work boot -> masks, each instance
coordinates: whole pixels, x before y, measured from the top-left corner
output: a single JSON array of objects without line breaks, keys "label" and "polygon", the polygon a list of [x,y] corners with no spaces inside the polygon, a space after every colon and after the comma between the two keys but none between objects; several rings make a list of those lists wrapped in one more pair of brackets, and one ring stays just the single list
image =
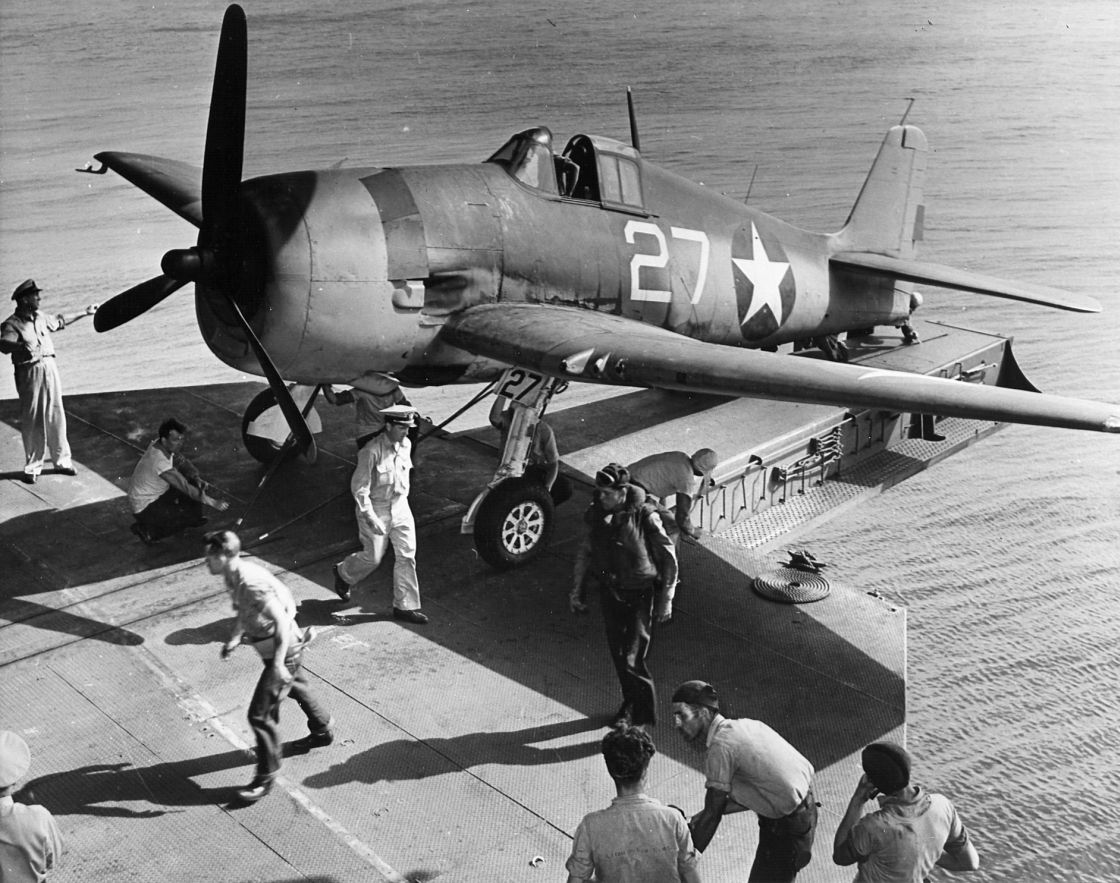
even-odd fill
[{"label": "work boot", "polygon": [[332,568],[334,582],[333,589],[340,599],[345,602],[350,600],[350,586],[340,573],[339,565],[335,564]]},{"label": "work boot", "polygon": [[155,544],[157,540],[143,525],[138,522],[133,522],[130,526],[130,531],[142,541],[146,545],[150,546]]},{"label": "work boot", "polygon": [[429,618],[419,610],[405,610],[393,607],[393,617],[398,620],[419,625],[428,624]]},{"label": "work boot", "polygon": [[300,754],[307,753],[315,748],[328,746],[334,742],[334,735],[332,727],[334,722],[333,717],[326,729],[319,732],[312,732],[300,739],[293,741],[287,748],[286,754]]},{"label": "work boot", "polygon": [[254,804],[270,793],[273,783],[273,778],[264,778],[257,776],[252,780],[248,786],[239,790],[236,794],[236,799],[239,804],[244,805],[250,805]]}]

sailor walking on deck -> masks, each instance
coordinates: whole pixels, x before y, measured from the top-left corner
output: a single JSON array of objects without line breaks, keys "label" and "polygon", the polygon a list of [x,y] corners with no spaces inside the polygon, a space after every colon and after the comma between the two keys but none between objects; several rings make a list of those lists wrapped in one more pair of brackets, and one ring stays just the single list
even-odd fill
[{"label": "sailor walking on deck", "polygon": [[677,579],[677,561],[673,546],[655,507],[646,504],[644,492],[629,484],[627,470],[613,462],[597,472],[595,498],[585,514],[589,534],[577,551],[571,597],[582,596],[585,580],[598,586],[609,650],[623,693],[623,701],[615,716],[613,724],[653,725],[656,721],[656,696],[654,682],[646,664],[654,618],[661,623],[672,617],[672,591]]},{"label": "sailor walking on deck", "polygon": [[422,626],[429,618],[422,612],[416,565],[417,542],[415,521],[408,502],[412,464],[408,431],[416,426],[418,411],[410,406],[396,405],[380,411],[385,420],[385,429],[366,443],[360,451],[350,487],[356,503],[356,516],[362,548],[334,566],[334,590],[343,601],[349,600],[351,588],[377,569],[391,542],[395,558],[393,577],[393,618]]}]

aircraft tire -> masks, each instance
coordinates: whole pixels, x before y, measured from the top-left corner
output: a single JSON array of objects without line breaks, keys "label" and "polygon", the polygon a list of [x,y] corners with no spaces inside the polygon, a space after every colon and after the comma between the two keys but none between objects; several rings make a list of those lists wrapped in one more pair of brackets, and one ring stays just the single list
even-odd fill
[{"label": "aircraft tire", "polygon": [[[265,411],[276,406],[275,397],[271,389],[265,389],[256,395],[250,402],[243,416],[241,429],[242,441],[247,452],[256,460],[264,464],[271,464],[281,448],[271,440],[249,434],[248,429],[250,424]],[[294,448],[287,454],[289,458],[294,456]]]},{"label": "aircraft tire", "polygon": [[474,533],[475,545],[480,557],[496,569],[503,570],[521,566],[534,559],[548,546],[554,523],[554,506],[549,492],[537,482],[522,477],[507,479],[493,489],[482,502],[475,521]]}]

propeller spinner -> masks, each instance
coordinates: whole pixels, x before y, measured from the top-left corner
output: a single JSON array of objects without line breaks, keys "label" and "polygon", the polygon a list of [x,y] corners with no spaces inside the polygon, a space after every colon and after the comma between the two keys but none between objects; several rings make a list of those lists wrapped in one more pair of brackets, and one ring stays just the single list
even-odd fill
[{"label": "propeller spinner", "polygon": [[237,298],[242,262],[240,196],[244,148],[247,65],[247,28],[244,10],[236,3],[227,8],[222,24],[206,136],[201,189],[202,215],[197,245],[189,249],[175,249],[166,253],[161,262],[162,273],[110,299],[95,313],[94,326],[100,332],[111,330],[139,316],[190,282],[200,283],[221,292],[246,337],[293,434],[300,452],[311,461],[316,455],[314,438],[270,356],[246,319]]}]

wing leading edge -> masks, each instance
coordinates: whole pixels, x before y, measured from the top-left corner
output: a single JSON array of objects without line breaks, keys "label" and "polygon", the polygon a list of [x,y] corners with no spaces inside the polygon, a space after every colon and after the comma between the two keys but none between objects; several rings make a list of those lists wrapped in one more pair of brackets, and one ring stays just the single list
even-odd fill
[{"label": "wing leading edge", "polygon": [[621,317],[573,308],[525,304],[490,304],[473,307],[451,318],[440,334],[444,341],[475,354],[571,380],[726,395],[745,396],[850,407],[856,406],[984,420],[1120,433],[1120,406],[879,369],[868,368],[707,343]]},{"label": "wing leading edge", "polygon": [[831,266],[866,272],[899,280],[1007,298],[1070,311],[1088,313],[1100,313],[1102,307],[1092,298],[1048,287],[1028,285],[934,263],[893,258],[877,254],[860,252],[840,252],[829,257]]},{"label": "wing leading edge", "polygon": [[195,226],[201,228],[202,220],[201,192],[202,188],[202,169],[184,162],[149,155],[121,152],[100,152],[94,158]]}]

